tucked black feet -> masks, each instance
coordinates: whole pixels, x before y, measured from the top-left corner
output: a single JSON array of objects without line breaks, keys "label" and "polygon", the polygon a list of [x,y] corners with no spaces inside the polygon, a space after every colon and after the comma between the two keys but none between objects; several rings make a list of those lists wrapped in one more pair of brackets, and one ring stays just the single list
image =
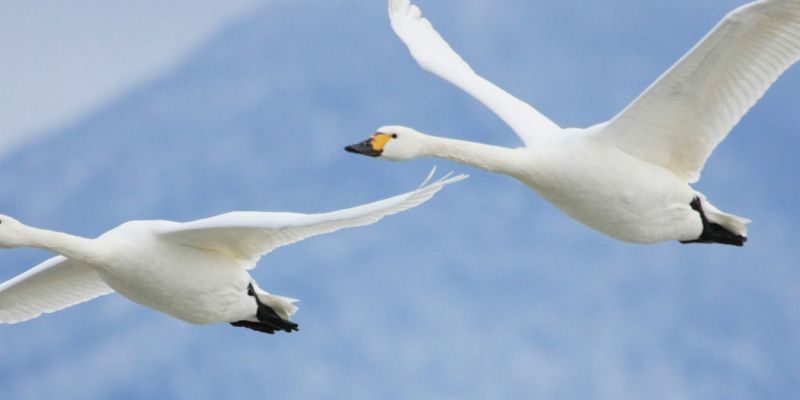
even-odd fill
[{"label": "tucked black feet", "polygon": [[741,248],[747,240],[747,238],[734,233],[722,226],[716,223],[708,221],[708,220],[702,208],[702,204],[699,197],[695,197],[690,206],[699,213],[703,226],[703,231],[698,239],[689,241],[679,241],[683,244],[698,243],[717,243],[737,246]]},{"label": "tucked black feet", "polygon": [[244,321],[240,321],[231,323],[232,326],[238,327],[242,327],[265,333],[269,334],[273,334],[277,331],[284,331],[290,333],[294,331],[298,331],[298,325],[287,321],[281,320],[288,323],[284,324],[273,324],[262,322]]},{"label": "tucked black feet", "polygon": [[248,286],[248,295],[254,297],[257,305],[256,317],[259,321],[258,322],[250,321],[240,321],[231,323],[232,326],[246,328],[269,334],[273,334],[277,331],[283,331],[289,333],[300,330],[297,324],[282,318],[270,307],[262,303],[258,297],[251,283]]}]

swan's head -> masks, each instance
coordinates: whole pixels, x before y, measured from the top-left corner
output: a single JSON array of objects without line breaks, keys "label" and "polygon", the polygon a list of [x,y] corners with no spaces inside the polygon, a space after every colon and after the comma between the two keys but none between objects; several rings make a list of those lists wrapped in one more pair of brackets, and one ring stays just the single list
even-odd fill
[{"label": "swan's head", "polygon": [[10,217],[4,215],[0,215],[0,248],[14,248],[23,246],[22,240],[23,242],[24,225],[18,221]]},{"label": "swan's head", "polygon": [[399,126],[386,126],[379,129],[368,139],[362,142],[346,147],[345,150],[353,153],[396,161],[411,160],[425,155],[423,151],[425,135],[410,128]]}]

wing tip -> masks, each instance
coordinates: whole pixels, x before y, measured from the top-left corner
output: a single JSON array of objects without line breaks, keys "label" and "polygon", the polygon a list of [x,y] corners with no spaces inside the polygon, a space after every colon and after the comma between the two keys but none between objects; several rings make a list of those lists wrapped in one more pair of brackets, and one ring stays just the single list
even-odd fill
[{"label": "wing tip", "polygon": [[454,170],[447,173],[440,178],[430,183],[437,170],[437,166],[433,166],[431,170],[428,175],[422,183],[415,191],[419,191],[428,188],[435,187],[440,188],[446,185],[458,182],[468,178],[470,175],[461,173],[463,174],[453,175],[455,174]]}]

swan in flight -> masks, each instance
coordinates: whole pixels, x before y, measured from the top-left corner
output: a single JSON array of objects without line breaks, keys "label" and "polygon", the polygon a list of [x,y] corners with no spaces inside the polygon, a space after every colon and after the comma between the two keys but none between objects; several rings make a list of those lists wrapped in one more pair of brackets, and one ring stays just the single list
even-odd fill
[{"label": "swan in flight", "polygon": [[701,41],[626,108],[609,121],[584,129],[562,128],[530,106],[478,75],[448,44],[409,0],[389,0],[391,26],[421,67],[462,89],[488,107],[518,134],[525,146],[514,149],[430,136],[403,126],[383,126],[366,141],[347,147],[347,151],[390,160],[408,160],[426,156],[439,157],[511,176],[521,181],[576,220],[611,237],[628,242],[649,243],[676,240],[686,243],[719,243],[742,246],[746,239],[749,220],[720,211],[688,185],[697,181],[710,153],[779,76],[800,57],[800,0],[759,0],[743,6],[730,13]]},{"label": "swan in flight", "polygon": [[306,214],[275,212],[234,212],[184,223],[168,221],[133,221],[125,223],[93,240],[27,226],[7,216],[0,216],[0,248],[35,247],[61,254],[0,285],[0,323],[16,323],[65,308],[115,291],[135,302],[185,321],[197,324],[226,323],[271,334],[277,331],[293,332],[298,326],[289,319],[297,310],[294,299],[269,294],[258,286],[249,273],[261,257],[277,248],[317,235],[345,228],[372,224],[384,217],[415,207],[430,199],[444,186],[465,179],[465,175],[447,176],[428,185],[434,171],[416,191],[357,207],[321,214]]}]

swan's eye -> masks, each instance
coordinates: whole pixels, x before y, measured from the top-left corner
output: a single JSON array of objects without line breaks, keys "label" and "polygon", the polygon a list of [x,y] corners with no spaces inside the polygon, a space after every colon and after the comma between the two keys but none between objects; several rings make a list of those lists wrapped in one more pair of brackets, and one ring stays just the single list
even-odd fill
[{"label": "swan's eye", "polygon": [[397,134],[393,134],[390,136],[394,139],[395,139],[399,136]]}]

